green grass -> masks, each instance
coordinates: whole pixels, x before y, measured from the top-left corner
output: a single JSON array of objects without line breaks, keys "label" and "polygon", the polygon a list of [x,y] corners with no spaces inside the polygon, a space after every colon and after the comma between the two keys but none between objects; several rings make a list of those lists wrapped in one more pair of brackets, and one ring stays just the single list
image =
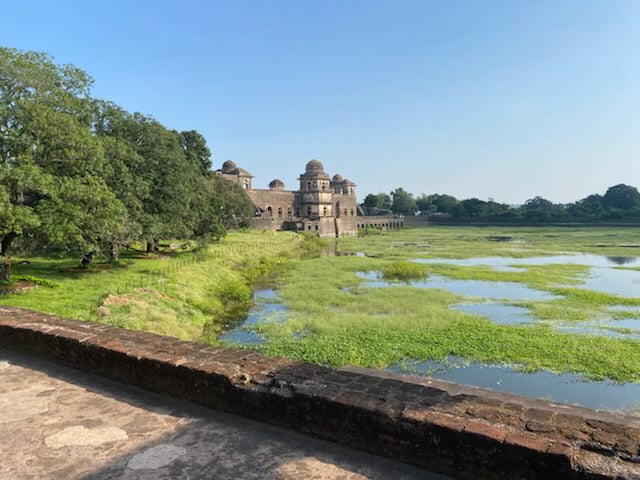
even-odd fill
[{"label": "green grass", "polygon": [[[562,333],[541,322],[533,327],[495,325],[486,319],[448,308],[464,299],[445,291],[401,286],[379,289],[359,287],[360,280],[353,272],[383,269],[390,264],[383,259],[355,257],[333,257],[294,262],[279,278],[281,298],[290,310],[290,320],[284,324],[268,323],[255,328],[269,339],[264,349],[267,353],[336,366],[348,364],[381,368],[408,360],[441,360],[450,355],[461,356],[471,360],[522,365],[527,370],[546,369],[559,372],[577,372],[592,378],[609,378],[620,381],[640,381],[640,342]],[[612,299],[592,292],[588,294],[583,291],[573,297],[547,302],[533,302],[532,305],[544,305],[556,312],[575,310],[590,315]],[[549,285],[565,276],[572,281],[577,271],[573,267],[555,272],[548,268],[536,267],[536,286]],[[456,267],[457,276],[465,278],[482,278],[486,271],[473,267]],[[491,272],[490,278],[503,277],[524,276],[523,272]],[[578,320],[579,314],[569,313],[566,318]],[[436,270],[441,273],[439,265],[429,265]]]},{"label": "green grass", "polygon": [[[401,259],[412,258],[469,258],[479,256],[510,256],[521,258],[539,255],[549,255],[570,252],[578,252],[612,256],[640,256],[640,228],[618,228],[518,227],[460,227],[430,226],[425,228],[416,228],[384,232],[380,235],[346,238],[340,240],[340,248],[350,251],[360,251],[372,255]],[[494,241],[490,238],[502,236],[512,237],[511,241]]]},{"label": "green grass", "polygon": [[[77,268],[79,260],[66,258],[29,258],[30,264],[17,264],[14,269],[15,278],[35,279],[39,286],[24,293],[0,295],[0,304],[22,307],[75,319],[98,321],[130,329],[144,330],[185,339],[206,339],[213,342],[228,319],[243,313],[251,303],[251,286],[279,268],[301,245],[301,239],[294,234],[252,231],[230,234],[220,242],[211,244],[203,251],[180,251],[148,259],[125,255],[119,265],[98,264],[88,271]],[[57,288],[48,288],[49,283]]]},{"label": "green grass", "polygon": [[[471,360],[519,365],[528,370],[545,369],[558,372],[578,372],[590,378],[609,378],[618,381],[640,381],[640,341],[561,333],[553,328],[554,323],[583,321],[604,318],[635,318],[634,312],[608,310],[613,305],[640,306],[640,298],[625,298],[580,288],[590,269],[583,265],[527,265],[527,257],[579,252],[611,256],[640,256],[640,229],[427,227],[341,239],[336,243],[287,233],[257,232],[234,233],[200,253],[187,251],[151,259],[125,257],[118,267],[101,266],[90,272],[75,269],[76,259],[35,258],[30,265],[16,265],[14,273],[39,285],[26,293],[0,295],[0,304],[14,305],[69,317],[94,320],[124,327],[215,343],[225,324],[234,324],[251,304],[251,289],[263,283],[276,286],[290,314],[286,323],[268,322],[255,327],[268,341],[261,347],[266,353],[337,366],[349,364],[379,368],[412,360],[441,360],[452,354]],[[379,271],[387,279],[408,281],[438,274],[452,279],[514,282],[557,295],[556,300],[511,302],[528,308],[539,321],[533,326],[499,326],[484,318],[449,308],[453,304],[472,301],[446,291],[416,288],[399,282],[391,288],[369,289],[355,273],[361,271]],[[409,261],[413,258],[468,258],[479,256],[510,256],[523,271],[497,271],[485,266],[460,266],[443,263],[417,264]],[[365,252],[368,256],[330,256],[335,252]],[[514,241],[500,243],[489,238],[509,235]]]},{"label": "green grass", "polygon": [[423,279],[428,273],[428,269],[421,265],[404,261],[393,261],[382,266],[381,271],[382,274],[385,279],[392,280],[406,281]]},{"label": "green grass", "polygon": [[[271,323],[255,327],[267,338],[266,353],[337,366],[349,364],[380,368],[410,360],[441,360],[451,354],[478,361],[517,364],[528,370],[545,369],[558,372],[577,372],[591,378],[609,378],[618,381],[640,381],[640,341],[563,333],[552,328],[553,323],[592,320],[598,318],[631,318],[633,312],[611,312],[607,308],[614,305],[640,305],[640,298],[626,298],[579,288],[590,269],[584,265],[528,265],[525,257],[579,252],[615,256],[640,255],[640,248],[632,246],[640,239],[639,229],[604,229],[528,228],[506,229],[466,227],[429,227],[340,240],[337,248],[342,251],[365,252],[369,257],[342,256],[296,261],[279,277],[279,290],[284,303],[290,310],[289,321],[283,324]],[[560,296],[553,300],[511,303],[527,307],[541,321],[532,326],[499,326],[484,318],[450,309],[451,304],[471,301],[444,291],[399,285],[391,288],[372,289],[361,286],[356,271],[380,271],[386,279],[410,280],[430,275],[441,275],[452,279],[515,282]],[[444,263],[416,264],[408,262],[411,258],[467,258],[476,256],[510,256],[523,271],[499,271],[483,266],[458,266]],[[489,239],[500,235],[513,236],[513,242],[497,242]]]}]

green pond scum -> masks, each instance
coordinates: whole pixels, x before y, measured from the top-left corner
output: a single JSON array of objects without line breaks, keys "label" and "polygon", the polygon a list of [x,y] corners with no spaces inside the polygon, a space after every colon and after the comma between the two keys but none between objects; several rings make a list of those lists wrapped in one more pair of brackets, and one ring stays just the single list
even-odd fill
[{"label": "green pond scum", "polygon": [[[622,258],[640,256],[640,228],[488,227],[455,227],[429,226],[340,239],[334,243],[284,232],[236,232],[198,252],[185,251],[152,259],[123,257],[120,267],[77,273],[75,259],[29,258],[30,263],[15,265],[15,276],[32,279],[33,288],[0,295],[0,304],[19,306],[78,319],[98,321],[123,327],[216,343],[221,332],[236,324],[252,303],[251,291],[263,283],[275,288],[287,312],[287,321],[258,323],[252,327],[265,341],[256,347],[266,353],[334,366],[351,365],[382,368],[408,361],[440,360],[454,356],[476,361],[514,365],[525,371],[546,370],[578,373],[592,379],[611,379],[618,382],[640,382],[640,340],[562,332],[554,326],[603,319],[639,318],[633,308],[640,305],[640,284],[637,296],[620,296],[583,287],[591,266],[578,264],[527,264],[527,258],[578,253]],[[442,289],[421,288],[414,283],[436,277],[462,281],[508,282],[548,293],[546,300],[501,301],[505,304],[527,308],[536,321],[526,325],[498,325],[487,318],[450,308],[455,304],[486,301],[481,298],[471,298]],[[516,268],[503,270],[481,265],[470,266],[447,264],[446,260],[476,257],[513,257]],[[374,289],[358,272],[377,272],[390,286]],[[443,259],[437,263],[416,263],[415,259]],[[634,263],[616,269],[639,270]]]}]

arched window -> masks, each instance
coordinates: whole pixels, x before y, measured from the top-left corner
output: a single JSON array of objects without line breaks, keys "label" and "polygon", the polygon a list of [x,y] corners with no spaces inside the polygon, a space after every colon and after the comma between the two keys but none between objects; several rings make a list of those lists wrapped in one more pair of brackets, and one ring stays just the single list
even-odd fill
[{"label": "arched window", "polygon": [[325,207],[327,206],[323,207],[323,216],[327,216],[327,207]]},{"label": "arched window", "polygon": [[353,216],[354,216],[354,211],[352,208],[350,211],[350,215]]},{"label": "arched window", "polygon": [[311,189],[311,183],[309,180],[307,183],[307,191],[310,191]]},{"label": "arched window", "polygon": [[315,230],[318,230],[319,229],[319,225],[317,223],[315,226]]},{"label": "arched window", "polygon": [[267,207],[267,211],[269,215],[269,216],[273,216],[273,214],[272,207],[270,206]]},{"label": "arched window", "polygon": [[345,216],[349,215],[348,214],[348,209],[345,208],[344,211]]},{"label": "arched window", "polygon": [[278,209],[278,217],[281,218],[282,218],[282,209],[280,206]]},{"label": "arched window", "polygon": [[292,216],[292,209],[289,207],[287,210],[287,216],[290,217]]},{"label": "arched window", "polygon": [[311,230],[311,225],[309,222],[308,226],[308,230]]}]

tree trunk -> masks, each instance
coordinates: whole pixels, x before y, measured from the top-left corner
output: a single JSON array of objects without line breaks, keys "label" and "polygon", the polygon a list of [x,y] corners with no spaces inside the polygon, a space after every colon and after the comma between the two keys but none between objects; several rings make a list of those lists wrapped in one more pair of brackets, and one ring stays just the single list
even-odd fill
[{"label": "tree trunk", "polygon": [[147,241],[147,246],[146,250],[148,254],[153,253],[158,253],[159,251],[159,240],[154,238],[150,241]]},{"label": "tree trunk", "polygon": [[11,279],[11,245],[13,241],[17,236],[17,234],[13,232],[10,232],[3,237],[0,243],[0,253],[2,256],[2,272],[0,280],[9,282]]},{"label": "tree trunk", "polygon": [[92,252],[87,252],[82,255],[81,262],[81,266],[84,268],[89,268],[93,260],[93,257],[94,253]]},{"label": "tree trunk", "polygon": [[116,263],[119,261],[119,246],[116,242],[111,242],[109,247],[110,259],[111,262]]}]

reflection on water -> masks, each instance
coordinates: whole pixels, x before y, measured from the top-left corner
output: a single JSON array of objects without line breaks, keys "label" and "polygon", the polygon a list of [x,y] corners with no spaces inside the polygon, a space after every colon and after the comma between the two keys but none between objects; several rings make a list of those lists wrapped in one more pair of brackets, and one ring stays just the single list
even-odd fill
[{"label": "reflection on water", "polygon": [[219,340],[229,343],[251,345],[257,345],[263,343],[264,339],[250,328],[260,323],[273,322],[285,322],[287,318],[287,309],[277,298],[277,294],[275,290],[271,289],[256,290],[253,297],[255,304],[253,308],[248,312],[247,317],[242,324],[220,335]]},{"label": "reflection on water", "polygon": [[[497,282],[477,280],[456,280],[437,275],[431,275],[426,280],[412,281],[403,284],[419,288],[427,288],[447,290],[460,295],[486,298],[490,299],[518,301],[535,300],[549,300],[560,298],[548,292],[537,290],[516,282]],[[364,286],[374,288],[385,288],[401,285],[404,283],[386,281],[381,278],[379,274],[373,271],[367,272],[357,272],[358,277],[368,280]]]},{"label": "reflection on water", "polygon": [[450,308],[463,312],[487,317],[494,323],[502,325],[524,325],[533,323],[536,319],[529,312],[527,308],[498,303],[484,303],[480,304],[460,304],[454,305]]},{"label": "reflection on water", "polygon": [[633,264],[637,262],[638,258],[638,257],[616,256],[607,256],[606,259],[610,262],[617,265],[622,265]]},{"label": "reflection on water", "polygon": [[409,362],[399,365],[391,366],[388,370],[395,372],[430,376],[434,378],[464,384],[493,389],[514,394],[546,399],[559,403],[574,404],[596,409],[617,410],[630,410],[640,408],[640,384],[633,383],[619,384],[609,381],[584,381],[580,376],[572,374],[556,374],[546,371],[524,373],[505,365],[489,365],[478,362],[466,362],[458,357],[449,357],[443,361]]},{"label": "reflection on water", "polygon": [[639,257],[632,257],[604,256],[588,254],[542,256],[525,258],[505,257],[479,257],[464,259],[446,259],[442,258],[414,259],[415,263],[441,263],[462,266],[487,266],[500,271],[523,271],[527,265],[549,265],[562,264],[585,265],[591,267],[589,275],[583,279],[583,283],[580,288],[598,291],[620,296],[640,298],[640,271],[618,269],[614,267],[622,265],[631,265],[640,263]]}]

